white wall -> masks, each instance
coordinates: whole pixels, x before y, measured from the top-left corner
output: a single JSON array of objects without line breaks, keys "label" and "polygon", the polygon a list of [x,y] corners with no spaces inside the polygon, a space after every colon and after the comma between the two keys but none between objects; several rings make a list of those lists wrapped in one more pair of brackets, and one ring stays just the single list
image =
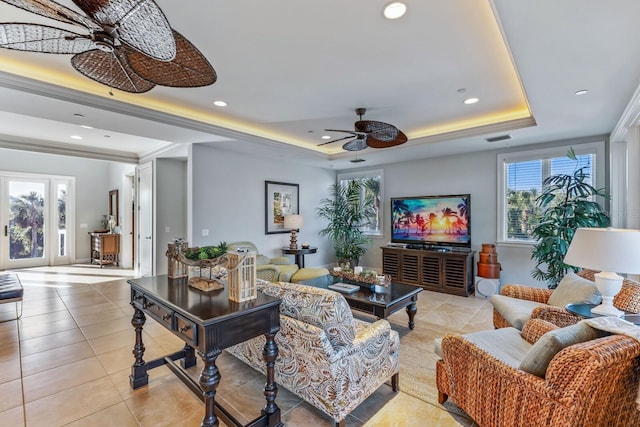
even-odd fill
[{"label": "white wall", "polygon": [[[18,172],[72,176],[76,178],[76,222],[75,226],[76,240],[76,260],[83,261],[88,261],[90,257],[90,240],[87,233],[95,229],[101,228],[101,220],[103,215],[108,213],[108,193],[110,189],[109,176],[109,162],[104,161],[48,154],[4,149],[0,149],[0,170]],[[80,228],[80,224],[87,224],[87,228]]]},{"label": "white wall", "polygon": [[[305,265],[309,267],[333,264],[335,259],[332,247],[326,239],[318,237],[318,233],[324,226],[314,214],[320,200],[328,194],[329,188],[335,181],[335,171],[321,168],[315,168],[286,160],[286,152],[281,160],[264,159],[202,145],[193,145],[191,159],[192,178],[192,225],[193,235],[188,243],[192,246],[211,245],[224,241],[229,242],[248,240],[254,242],[260,251],[267,256],[282,256],[280,248],[289,244],[289,234],[265,234],[265,181],[272,181],[299,184],[300,213],[304,216],[304,226],[298,235],[298,242],[308,242],[319,248],[317,253],[305,256]],[[202,237],[202,229],[209,229],[209,237]]]},{"label": "white wall", "polygon": [[154,164],[156,181],[155,201],[156,213],[155,247],[156,267],[156,274],[167,274],[168,262],[166,255],[167,244],[177,238],[187,238],[187,161],[174,159],[156,159]]}]

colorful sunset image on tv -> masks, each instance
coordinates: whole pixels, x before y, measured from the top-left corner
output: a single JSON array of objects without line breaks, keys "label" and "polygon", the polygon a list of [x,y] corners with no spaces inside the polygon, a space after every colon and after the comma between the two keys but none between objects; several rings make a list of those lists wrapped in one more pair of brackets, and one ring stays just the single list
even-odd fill
[{"label": "colorful sunset image on tv", "polygon": [[469,195],[464,196],[439,196],[396,198],[391,198],[392,220],[392,241],[401,242],[413,242],[438,245],[470,245],[469,200]]}]

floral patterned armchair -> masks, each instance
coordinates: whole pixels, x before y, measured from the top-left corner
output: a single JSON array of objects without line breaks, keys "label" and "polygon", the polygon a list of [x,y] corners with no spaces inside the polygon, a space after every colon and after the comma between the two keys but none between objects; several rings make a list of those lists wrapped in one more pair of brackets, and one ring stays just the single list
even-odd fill
[{"label": "floral patterned armchair", "polygon": [[[266,283],[258,285],[258,291],[282,299],[280,320],[281,328],[276,337],[279,353],[275,366],[275,376],[276,382],[333,418],[338,426],[344,426],[344,418],[386,381],[391,379],[393,389],[397,392],[399,369],[399,337],[386,320],[379,320],[373,323],[364,322],[353,318],[349,307],[343,296],[334,291],[291,283]],[[258,371],[265,373],[263,357],[264,338],[258,337],[227,349],[232,354]]]}]

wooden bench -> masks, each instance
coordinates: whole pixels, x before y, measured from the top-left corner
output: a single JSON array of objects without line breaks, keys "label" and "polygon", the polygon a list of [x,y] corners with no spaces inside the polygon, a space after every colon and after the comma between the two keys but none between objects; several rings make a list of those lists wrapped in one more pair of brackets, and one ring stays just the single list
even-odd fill
[{"label": "wooden bench", "polygon": [[[2,321],[16,320],[22,316],[23,302],[23,296],[24,290],[18,277],[17,274],[10,273],[8,274],[0,274],[0,303],[6,303],[15,302],[16,306],[16,318],[4,320]],[[18,314],[18,301],[20,304],[20,309]]]}]

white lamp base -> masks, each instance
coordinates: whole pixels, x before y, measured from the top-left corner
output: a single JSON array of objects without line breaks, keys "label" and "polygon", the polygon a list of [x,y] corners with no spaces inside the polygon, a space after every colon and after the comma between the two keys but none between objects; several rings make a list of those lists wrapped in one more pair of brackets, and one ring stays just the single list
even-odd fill
[{"label": "white lamp base", "polygon": [[602,296],[602,304],[596,307],[591,310],[592,313],[601,315],[622,317],[625,313],[613,306],[613,299],[620,291],[622,287],[623,279],[624,278],[613,272],[601,272],[594,275],[596,285]]}]

